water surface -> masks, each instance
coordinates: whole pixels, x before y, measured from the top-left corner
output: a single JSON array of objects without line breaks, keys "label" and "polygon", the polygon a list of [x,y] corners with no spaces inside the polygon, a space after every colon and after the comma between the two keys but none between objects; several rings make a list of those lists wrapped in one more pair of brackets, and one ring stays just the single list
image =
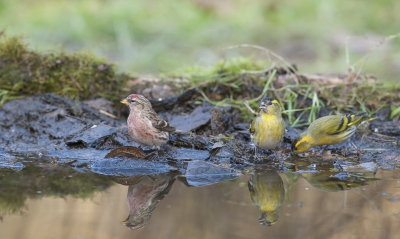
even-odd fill
[{"label": "water surface", "polygon": [[[88,173],[79,173],[67,167],[56,166],[48,168],[40,168],[29,166],[20,171],[9,169],[0,169],[0,238],[80,238],[108,238],[250,238],[397,238],[400,233],[400,170],[391,171],[378,169],[373,180],[362,183],[357,182],[318,184],[312,177],[291,172],[267,173],[259,171],[256,178],[255,172],[250,172],[237,179],[202,187],[189,187],[182,178],[167,174],[141,178],[119,179]],[[267,195],[261,190],[271,191],[281,178],[284,188],[282,202],[275,205],[279,210],[276,223],[271,226],[263,226],[259,224],[261,201],[267,197],[258,196],[260,207],[252,200],[251,191],[258,190],[259,195]],[[141,229],[130,230],[126,220],[131,213],[131,220],[136,214],[140,214],[137,224],[144,224]],[[129,208],[127,202],[127,195],[130,202]],[[280,196],[272,197],[279,201]]]}]

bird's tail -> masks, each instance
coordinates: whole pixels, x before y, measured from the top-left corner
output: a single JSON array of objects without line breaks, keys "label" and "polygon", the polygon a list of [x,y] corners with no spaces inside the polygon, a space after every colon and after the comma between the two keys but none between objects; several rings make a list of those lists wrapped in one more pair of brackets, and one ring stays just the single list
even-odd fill
[{"label": "bird's tail", "polygon": [[364,112],[365,113],[351,114],[346,115],[347,118],[350,119],[348,125],[348,126],[352,126],[353,125],[357,126],[363,122],[365,122],[377,119],[376,117],[372,117],[368,115]]}]

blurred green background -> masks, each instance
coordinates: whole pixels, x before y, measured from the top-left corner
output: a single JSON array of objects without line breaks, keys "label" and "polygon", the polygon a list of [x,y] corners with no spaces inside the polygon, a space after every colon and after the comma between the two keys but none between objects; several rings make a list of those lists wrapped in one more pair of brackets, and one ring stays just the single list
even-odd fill
[{"label": "blurred green background", "polygon": [[[96,54],[118,64],[118,71],[141,74],[169,72],[189,66],[208,66],[220,60],[238,56],[263,58],[261,51],[253,49],[240,49],[228,50],[224,48],[238,44],[255,44],[269,49],[284,57],[288,62],[297,64],[300,72],[317,73],[346,73],[348,66],[346,62],[346,45],[348,50],[349,62],[357,70],[376,75],[380,80],[396,82],[400,71],[400,40],[397,38],[379,43],[383,39],[400,31],[400,1],[394,0],[369,1],[323,0],[271,0],[267,1],[223,0],[216,1],[210,0],[165,0],[161,1],[147,0],[126,1],[122,0],[39,0],[35,1],[21,0],[0,0],[0,30],[6,29],[7,35],[24,35],[32,48],[45,52],[63,48],[69,51],[91,50]],[[366,60],[353,65],[368,53],[372,53]],[[371,52],[376,44],[380,46]]]}]

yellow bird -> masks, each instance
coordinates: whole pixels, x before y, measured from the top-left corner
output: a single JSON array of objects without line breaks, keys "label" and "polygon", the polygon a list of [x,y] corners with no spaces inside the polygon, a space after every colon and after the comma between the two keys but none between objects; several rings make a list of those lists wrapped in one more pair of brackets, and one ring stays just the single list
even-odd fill
[{"label": "yellow bird", "polygon": [[341,143],[348,139],[355,133],[357,126],[361,123],[365,121],[370,121],[376,119],[376,118],[369,117],[366,113],[361,113],[357,114],[335,115],[325,116],[320,118],[311,123],[308,129],[304,132],[296,139],[292,143],[291,147],[292,151],[299,153],[304,152],[311,148],[316,146],[327,145],[332,145]]},{"label": "yellow bird", "polygon": [[260,111],[258,115],[252,122],[249,130],[251,135],[252,140],[256,147],[256,151],[257,153],[257,148],[274,150],[282,140],[285,132],[285,123],[282,116],[281,108],[278,101],[274,99],[266,97],[261,102],[259,107]]},{"label": "yellow bird", "polygon": [[259,224],[266,226],[270,226],[276,223],[279,217],[280,213],[280,209],[284,199],[285,190],[282,179],[279,174],[275,171],[267,170],[256,170],[251,176],[248,185],[249,190],[252,201],[259,207],[261,214],[259,220]]}]

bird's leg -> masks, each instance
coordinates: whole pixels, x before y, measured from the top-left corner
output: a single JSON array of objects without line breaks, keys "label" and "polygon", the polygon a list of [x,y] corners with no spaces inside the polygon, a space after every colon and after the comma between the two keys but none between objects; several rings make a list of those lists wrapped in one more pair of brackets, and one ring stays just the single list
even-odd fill
[{"label": "bird's leg", "polygon": [[361,153],[358,147],[351,141],[350,142],[350,143],[356,150],[357,155],[360,156],[361,154]]},{"label": "bird's leg", "polygon": [[154,151],[155,154],[154,159],[159,159],[159,154],[158,150]]},{"label": "bird's leg", "polygon": [[349,144],[357,151],[357,155],[361,155],[360,154],[358,147],[353,143],[354,142],[348,141],[347,142],[345,145],[343,150],[342,151],[343,156],[347,156],[349,152],[348,148],[350,147]]},{"label": "bird's leg", "polygon": [[263,153],[263,149],[256,146],[255,147],[255,155],[254,153],[255,160],[260,160],[264,157],[262,155]]},{"label": "bird's leg", "polygon": [[159,153],[158,151],[160,150],[160,146],[152,146],[151,148],[153,151],[147,155],[146,156],[147,159],[158,159],[159,157]]},{"label": "bird's leg", "polygon": [[282,153],[282,151],[278,152],[274,150],[275,157],[279,156],[279,153],[281,157],[279,158],[278,163],[278,169],[280,170],[284,170],[282,171],[286,170],[286,167],[284,165],[285,158],[284,154],[285,156],[285,152]]},{"label": "bird's leg", "polygon": [[146,155],[145,158],[146,159],[152,160],[153,159],[157,159],[159,158],[158,151],[152,151],[152,152]]},{"label": "bird's leg", "polygon": [[279,155],[278,154],[276,150],[277,149],[273,149],[273,152],[275,157],[279,162],[280,160]]},{"label": "bird's leg", "polygon": [[253,146],[255,147],[254,150],[254,158],[257,159],[258,159],[257,150],[258,152],[258,147],[257,146]]},{"label": "bird's leg", "polygon": [[156,150],[154,151],[155,153],[155,159],[159,159],[159,151],[161,147],[159,146],[153,146],[153,150]]},{"label": "bird's leg", "polygon": [[320,151],[320,154],[323,155],[325,154],[325,151],[328,146],[329,145],[325,145],[322,149],[322,151]]}]

